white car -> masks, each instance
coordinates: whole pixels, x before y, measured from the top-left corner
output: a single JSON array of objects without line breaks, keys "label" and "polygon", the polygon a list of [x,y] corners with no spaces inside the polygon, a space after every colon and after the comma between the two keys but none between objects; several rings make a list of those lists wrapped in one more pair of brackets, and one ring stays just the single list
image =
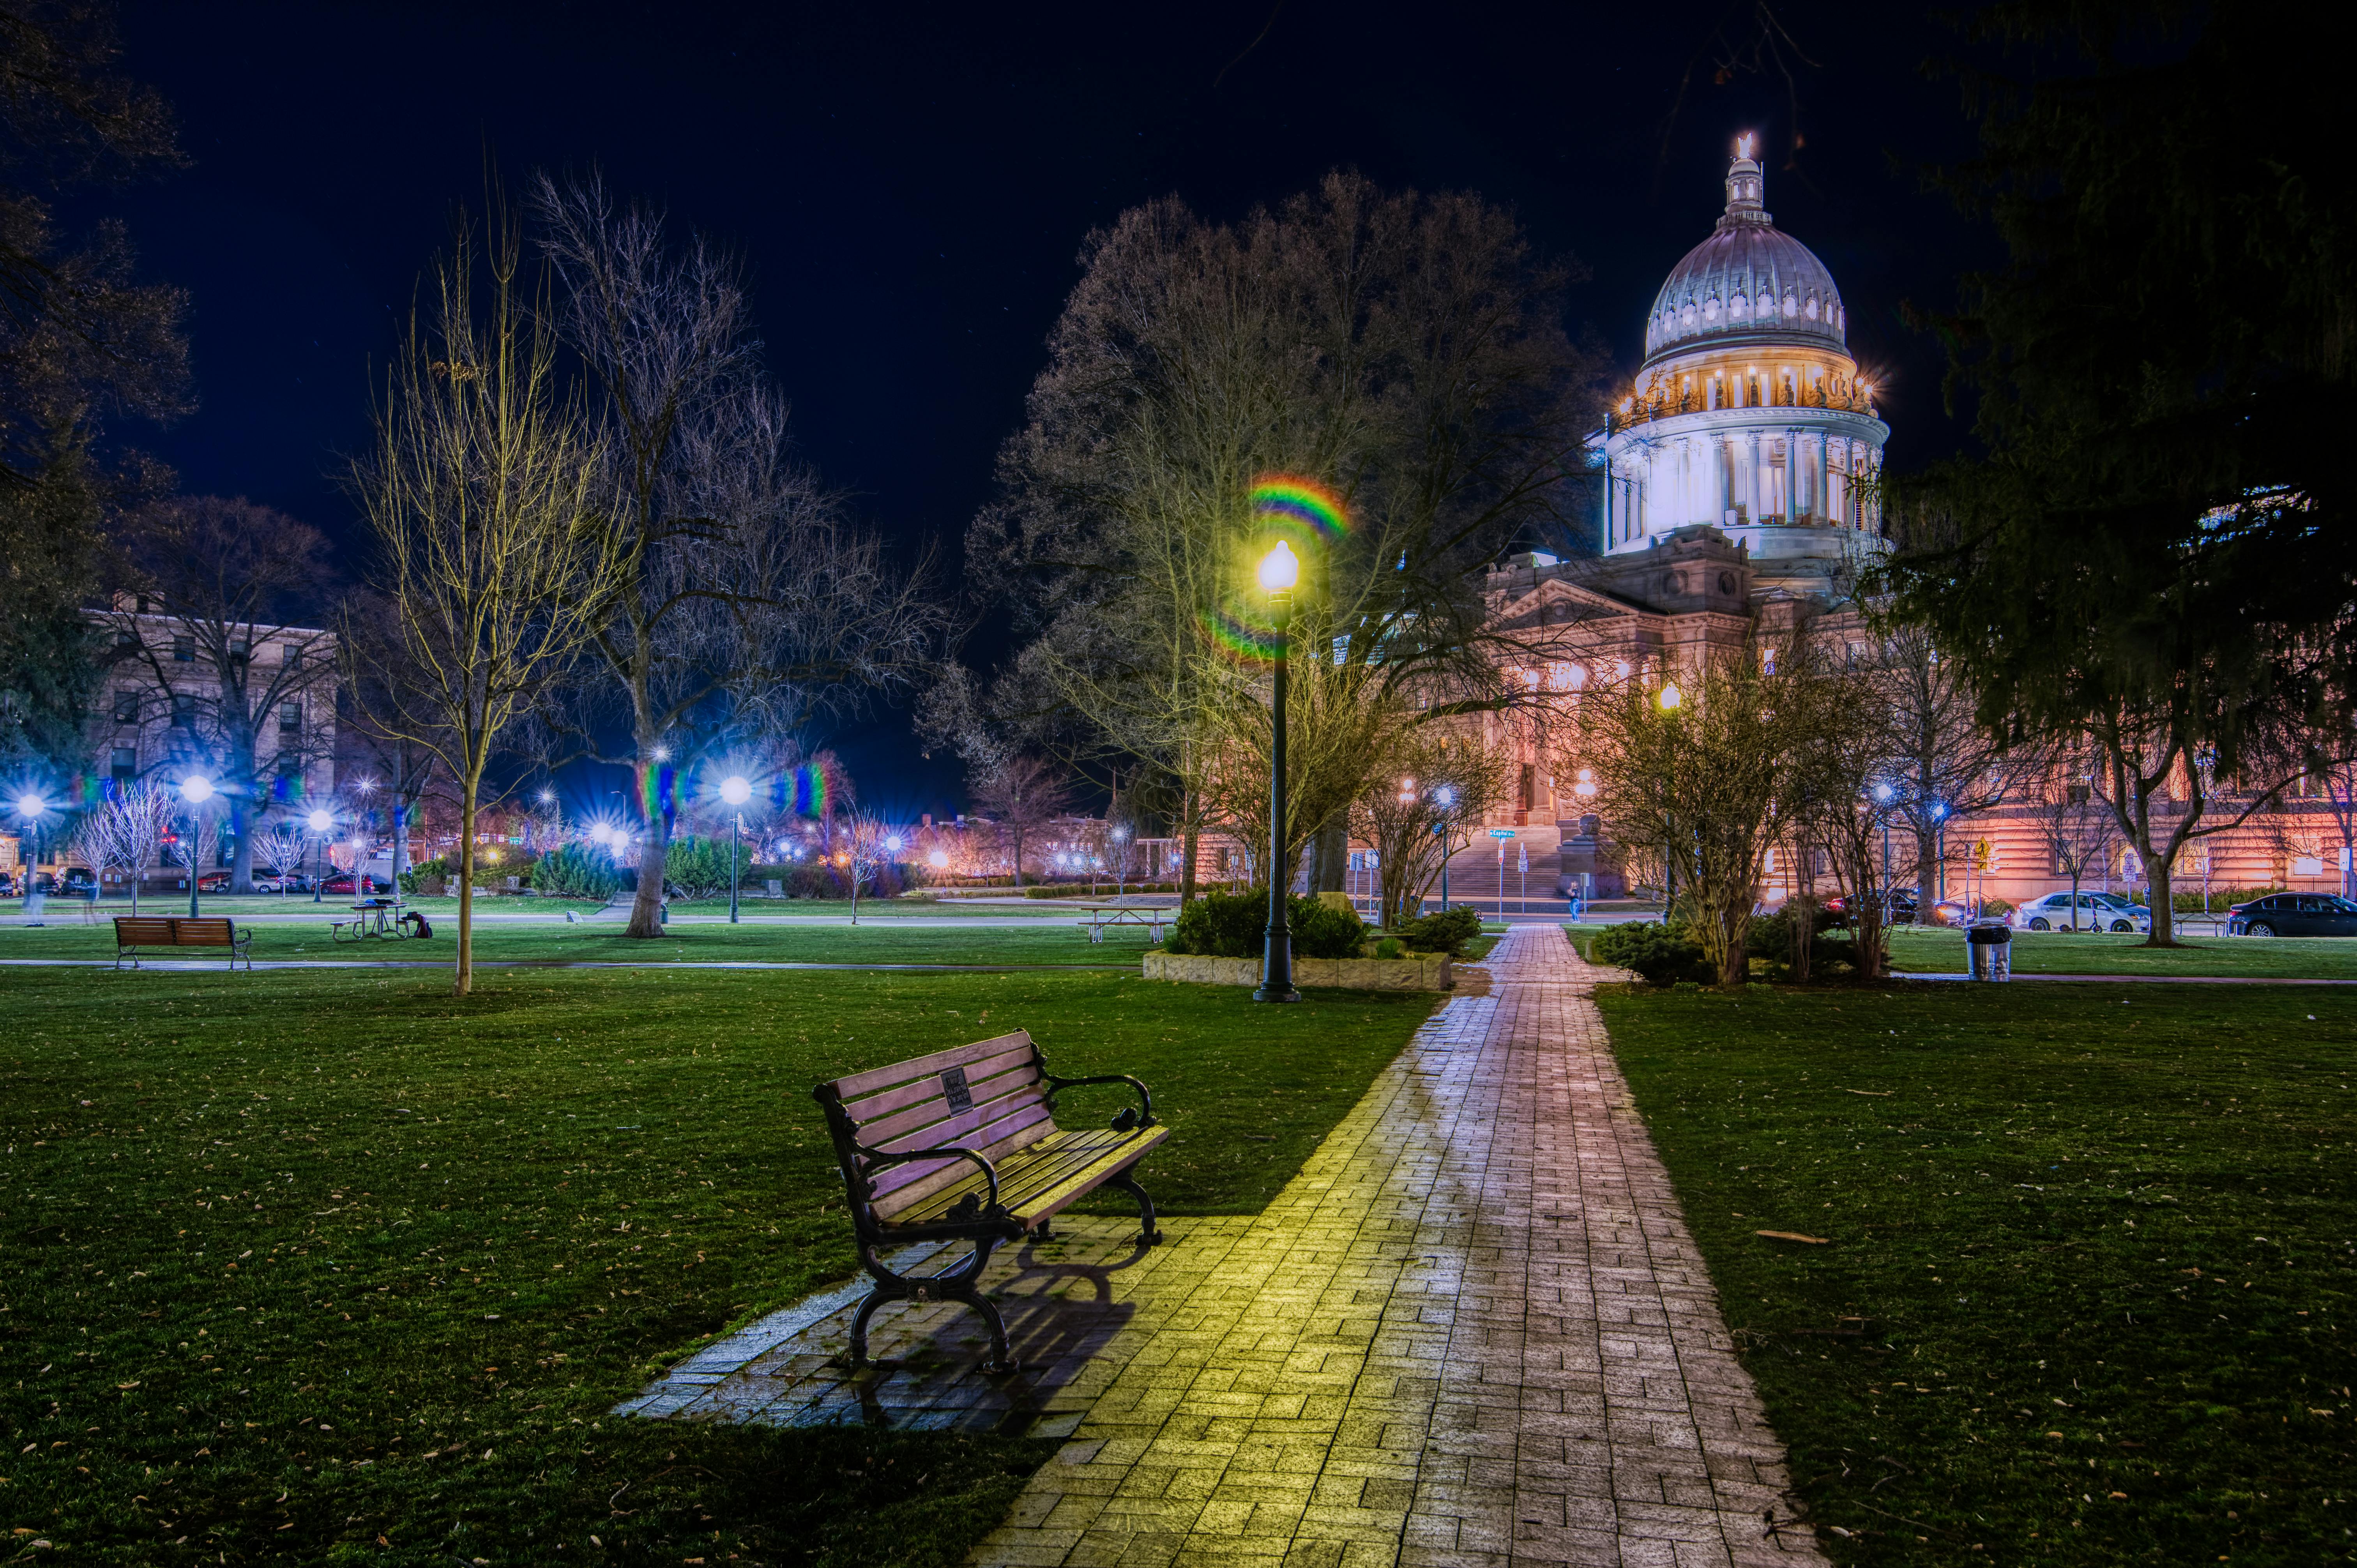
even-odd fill
[{"label": "white car", "polygon": [[2009,922],[2016,928],[2035,930],[2084,930],[2149,933],[2151,927],[2151,910],[2117,894],[2063,890],[2025,903],[2015,911]]}]

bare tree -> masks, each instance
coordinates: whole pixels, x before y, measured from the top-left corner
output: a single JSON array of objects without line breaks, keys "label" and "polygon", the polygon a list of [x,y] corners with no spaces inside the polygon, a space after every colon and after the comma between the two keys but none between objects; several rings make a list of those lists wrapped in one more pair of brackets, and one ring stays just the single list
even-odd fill
[{"label": "bare tree", "polygon": [[2033,741],[2018,741],[1999,735],[1977,723],[1977,693],[1965,682],[1958,661],[1943,659],[1928,632],[1918,627],[1892,627],[1884,639],[1876,687],[1889,710],[1889,779],[1894,787],[1893,811],[1912,838],[1920,898],[1925,907],[1945,895],[1943,865],[1937,847],[1959,824],[2022,798],[2026,788],[2042,776],[2050,762],[2048,748]]},{"label": "bare tree", "polygon": [[1698,943],[1725,987],[1746,983],[1749,925],[1759,898],[1767,852],[1813,787],[1811,774],[1829,702],[1841,688],[1824,679],[1818,650],[1804,635],[1770,641],[1750,638],[1737,647],[1705,650],[1694,667],[1668,671],[1657,686],[1636,679],[1586,708],[1598,746],[1594,764],[1605,803],[1622,837],[1654,837],[1664,843]]},{"label": "bare tree", "polygon": [[1505,755],[1482,745],[1480,735],[1444,725],[1402,728],[1380,756],[1385,773],[1365,784],[1349,811],[1350,832],[1376,849],[1380,895],[1379,925],[1394,930],[1417,916],[1450,851],[1452,823],[1480,820],[1507,798],[1510,765]]},{"label": "bare tree", "polygon": [[296,779],[331,747],[335,726],[323,693],[337,674],[332,636],[294,622],[297,615],[317,622],[321,601],[334,588],[326,537],[311,525],[242,498],[186,497],[151,503],[126,519],[123,542],[133,586],[114,600],[116,712],[134,700],[143,729],[162,734],[175,760],[215,771],[232,843],[231,892],[251,892],[255,821],[271,803],[271,777]]},{"label": "bare tree", "polygon": [[862,886],[876,883],[882,869],[890,865],[901,841],[897,832],[877,813],[864,808],[856,808],[845,814],[837,858],[844,869],[851,892],[851,924],[857,924],[859,899]]},{"label": "bare tree", "polygon": [[133,914],[137,915],[141,879],[147,866],[158,864],[166,838],[171,833],[178,806],[167,791],[143,780],[115,785],[83,814],[77,827],[78,848],[100,872],[110,867],[123,869],[130,885]]},{"label": "bare tree", "polygon": [[997,834],[1008,848],[1017,886],[1022,888],[1025,846],[1070,807],[1071,786],[1045,759],[1018,754],[1003,757],[973,780],[968,790],[978,811],[990,819]]},{"label": "bare tree", "polygon": [[[1599,359],[1564,337],[1556,298],[1568,271],[1536,259],[1509,216],[1472,197],[1390,193],[1340,173],[1282,207],[1226,226],[1209,223],[1172,199],[1131,210],[1088,242],[1083,275],[1050,339],[1050,363],[1032,390],[1029,422],[1001,455],[1006,498],[969,532],[968,559],[987,592],[1015,606],[1035,635],[992,704],[1002,716],[1078,718],[1072,750],[1125,757],[1175,780],[1189,894],[1203,792],[1222,768],[1213,722],[1233,693],[1217,653],[1225,642],[1264,635],[1270,616],[1249,575],[1268,528],[1248,501],[1254,480],[1272,472],[1311,476],[1340,497],[1349,524],[1308,536],[1291,618],[1297,645],[1363,674],[1368,691],[1402,692],[1463,711],[1522,703],[1525,688],[1506,675],[1556,630],[1501,627],[1480,595],[1485,568],[1518,540],[1569,531]],[[1339,889],[1343,875],[1341,801],[1314,830],[1316,885]]]},{"label": "bare tree", "polygon": [[407,676],[391,689],[376,719],[381,728],[439,759],[458,793],[459,917],[454,993],[471,991],[476,823],[487,774],[504,732],[570,675],[599,630],[591,608],[613,596],[619,561],[615,535],[597,508],[607,454],[556,384],[554,344],[520,283],[520,239],[512,224],[496,212],[487,234],[462,224],[450,256],[436,265],[430,313],[413,322],[378,413],[374,449],[355,465],[354,486],[378,554],[373,584],[388,612],[363,628],[347,619],[349,637],[385,646]]},{"label": "bare tree", "polygon": [[[597,387],[596,416],[608,461],[601,481],[619,570],[587,610],[596,622],[597,696],[623,711],[630,736],[628,754],[602,758],[632,766],[643,798],[658,807],[644,836],[630,936],[658,936],[668,826],[661,781],[737,729],[792,730],[874,690],[907,681],[942,625],[925,568],[895,572],[879,539],[845,523],[840,503],[787,456],[785,404],[765,382],[739,266],[699,236],[674,249],[658,210],[617,207],[597,177],[565,184],[543,175],[533,186],[533,207],[560,289],[555,321]],[[596,732],[596,709],[576,733]]]},{"label": "bare tree", "polygon": [[306,829],[291,822],[280,822],[260,836],[254,851],[277,876],[282,897],[286,894],[286,880],[299,872],[309,841]]},{"label": "bare tree", "polygon": [[2078,752],[2066,752],[2060,759],[2039,811],[2042,834],[2052,858],[2054,874],[2068,877],[2072,894],[2071,930],[2079,930],[2080,891],[2084,879],[2107,866],[2119,843],[2116,815],[2101,792],[2089,762]]}]

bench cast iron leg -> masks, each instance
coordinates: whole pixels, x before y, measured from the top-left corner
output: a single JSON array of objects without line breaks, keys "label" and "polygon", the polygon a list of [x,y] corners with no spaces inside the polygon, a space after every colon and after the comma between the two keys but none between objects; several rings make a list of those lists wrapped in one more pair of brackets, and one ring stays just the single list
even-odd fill
[{"label": "bench cast iron leg", "polygon": [[1157,1227],[1157,1214],[1153,1202],[1144,1188],[1135,1179],[1131,1171],[1126,1170],[1108,1180],[1104,1185],[1128,1192],[1135,1197],[1141,1210],[1140,1245],[1158,1245],[1165,1239]]},{"label": "bench cast iron leg", "polygon": [[867,1326],[877,1307],[889,1301],[953,1300],[981,1314],[991,1336],[992,1356],[981,1369],[987,1374],[1001,1375],[1020,1370],[1011,1353],[1004,1320],[996,1307],[975,1288],[996,1241],[989,1238],[974,1241],[972,1256],[959,1269],[936,1276],[913,1278],[893,1273],[870,1249],[863,1249],[863,1263],[877,1283],[857,1308],[851,1326],[847,1361],[852,1370],[861,1370],[870,1364],[867,1355]]}]

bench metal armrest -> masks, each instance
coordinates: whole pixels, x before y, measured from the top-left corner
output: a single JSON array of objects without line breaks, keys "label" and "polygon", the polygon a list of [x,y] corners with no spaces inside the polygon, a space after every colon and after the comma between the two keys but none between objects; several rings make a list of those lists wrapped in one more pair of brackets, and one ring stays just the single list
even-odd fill
[{"label": "bench metal armrest", "polygon": [[886,1165],[931,1158],[963,1158],[976,1164],[984,1174],[988,1187],[985,1213],[999,1212],[997,1176],[994,1165],[987,1158],[972,1150],[952,1146],[890,1154],[862,1146],[857,1152],[867,1163],[863,1177]]},{"label": "bench metal armrest", "polygon": [[1068,1088],[1089,1085],[1112,1084],[1126,1084],[1135,1090],[1141,1102],[1141,1119],[1137,1124],[1141,1128],[1156,1125],[1149,1090],[1142,1081],[1133,1076],[1121,1074],[1063,1078],[1043,1072],[1043,1078],[1049,1087],[1045,1097],[1051,1109],[1057,1094]]}]

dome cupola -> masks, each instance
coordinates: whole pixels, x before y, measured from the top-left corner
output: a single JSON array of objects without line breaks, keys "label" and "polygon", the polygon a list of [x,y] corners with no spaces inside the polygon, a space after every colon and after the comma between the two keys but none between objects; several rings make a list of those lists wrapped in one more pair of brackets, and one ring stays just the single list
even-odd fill
[{"label": "dome cupola", "polygon": [[1829,271],[1803,244],[1777,230],[1764,205],[1764,177],[1749,135],[1739,139],[1726,178],[1726,208],[1713,232],[1674,268],[1659,292],[1646,326],[1646,366],[1683,352],[1757,344],[1846,349],[1846,314]]}]

